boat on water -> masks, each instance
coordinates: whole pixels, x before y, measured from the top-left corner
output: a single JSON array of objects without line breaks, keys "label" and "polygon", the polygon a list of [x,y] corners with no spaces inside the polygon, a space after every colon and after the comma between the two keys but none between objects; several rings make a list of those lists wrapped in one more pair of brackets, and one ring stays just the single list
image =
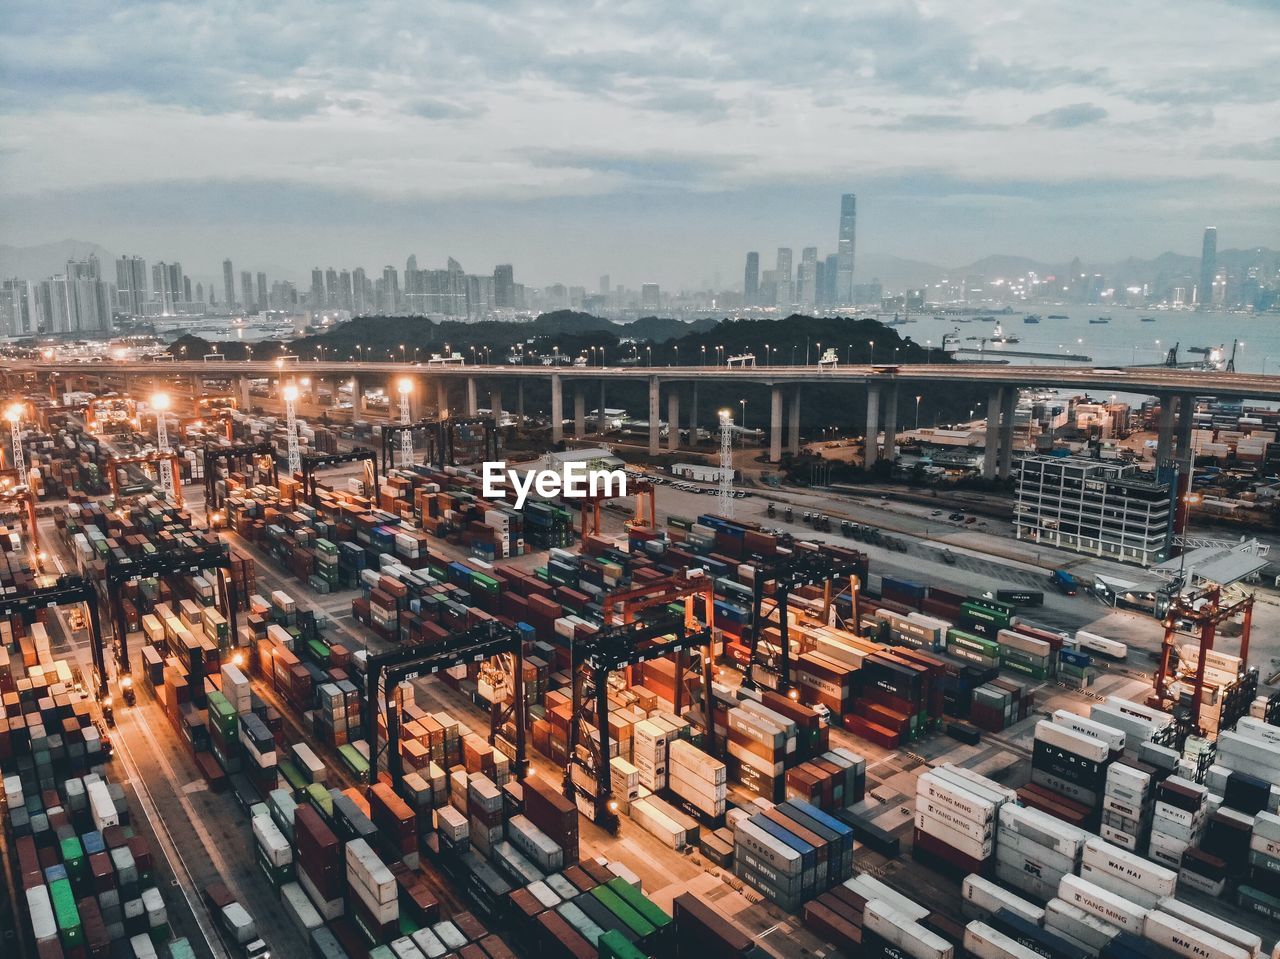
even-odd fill
[{"label": "boat on water", "polygon": [[1046,318],[1054,320],[1068,319],[1069,317],[1067,315],[1059,314],[1051,314]]},{"label": "boat on water", "polygon": [[1026,324],[1039,324],[1041,321],[1041,316],[1034,314],[1024,316],[1023,322]]},{"label": "boat on water", "polygon": [[1108,324],[1111,320],[1111,316],[1101,316],[1088,320],[1089,324],[1094,325]]},{"label": "boat on water", "polygon": [[1140,322],[1147,323],[1152,323],[1156,322],[1156,318],[1144,316],[1140,318]]},{"label": "boat on water", "polygon": [[989,342],[1007,344],[1016,344],[1020,342],[1019,338],[1013,335],[1005,334],[1000,323],[997,322],[991,336],[987,338]]}]

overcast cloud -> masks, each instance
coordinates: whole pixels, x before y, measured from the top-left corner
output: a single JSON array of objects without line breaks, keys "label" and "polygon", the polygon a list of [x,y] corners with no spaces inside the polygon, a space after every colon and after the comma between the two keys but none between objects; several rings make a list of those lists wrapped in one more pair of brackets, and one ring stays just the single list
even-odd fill
[{"label": "overcast cloud", "polygon": [[524,282],[594,282],[600,272],[633,286],[654,278],[671,287],[738,278],[744,251],[786,245],[834,250],[839,192],[859,193],[859,249],[957,265],[997,251],[1052,260],[1198,251],[1199,230],[1215,223],[1222,246],[1279,245],[1280,5],[1264,0],[1014,0],[825,3],[503,2],[92,2],[16,0],[0,22],[0,200],[6,207],[0,241],[28,245],[70,236],[153,257],[181,258],[192,272],[214,273],[222,257],[284,267],[300,278],[312,264],[379,268],[414,251],[424,266],[454,254],[472,271],[511,261]]}]

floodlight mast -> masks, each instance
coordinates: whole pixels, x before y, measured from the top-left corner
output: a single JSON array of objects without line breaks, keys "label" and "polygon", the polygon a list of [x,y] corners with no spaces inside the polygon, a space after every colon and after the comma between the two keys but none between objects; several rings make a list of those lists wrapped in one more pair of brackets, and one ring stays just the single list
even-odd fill
[{"label": "floodlight mast", "polygon": [[298,387],[292,384],[284,386],[282,393],[285,404],[287,440],[287,451],[288,467],[291,478],[300,472],[302,468],[296,413],[296,403],[298,396]]},{"label": "floodlight mast", "polygon": [[[156,415],[157,450],[162,454],[168,453],[170,449],[168,440],[166,411],[170,408],[170,398],[167,393],[159,392],[151,396],[151,405]],[[164,496],[170,503],[174,502],[174,486],[175,480],[172,461],[167,457],[162,457],[159,464],[160,485]]]},{"label": "floodlight mast", "polygon": [[11,434],[13,461],[14,468],[17,475],[17,483],[19,487],[26,485],[28,481],[25,465],[25,457],[21,441],[21,426],[23,414],[23,406],[19,403],[14,403],[5,411],[5,418],[9,421],[11,428]]},{"label": "floodlight mast", "polygon": [[[410,425],[410,398],[413,388],[413,382],[407,377],[400,380],[398,384],[398,389],[400,397],[400,421],[402,425]],[[407,468],[413,465],[414,454],[411,430],[406,429],[400,432],[400,466]]]},{"label": "floodlight mast", "polygon": [[732,482],[733,468],[733,452],[732,448],[733,432],[733,420],[729,410],[721,410],[719,414],[720,434],[720,473],[718,483],[718,505],[720,516],[731,520],[734,516],[734,503]]}]

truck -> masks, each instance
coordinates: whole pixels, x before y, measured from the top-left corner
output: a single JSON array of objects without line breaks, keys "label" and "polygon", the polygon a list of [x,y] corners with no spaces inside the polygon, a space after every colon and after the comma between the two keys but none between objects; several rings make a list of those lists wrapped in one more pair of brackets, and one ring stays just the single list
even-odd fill
[{"label": "truck", "polygon": [[1052,572],[1049,577],[1051,585],[1061,593],[1068,596],[1073,596],[1077,594],[1078,588],[1078,582],[1073,574],[1064,569],[1057,569]]},{"label": "truck", "polygon": [[245,907],[223,883],[217,882],[206,887],[203,892],[203,899],[218,933],[229,953],[237,959],[270,959],[270,950],[265,941],[259,936],[254,919]]}]

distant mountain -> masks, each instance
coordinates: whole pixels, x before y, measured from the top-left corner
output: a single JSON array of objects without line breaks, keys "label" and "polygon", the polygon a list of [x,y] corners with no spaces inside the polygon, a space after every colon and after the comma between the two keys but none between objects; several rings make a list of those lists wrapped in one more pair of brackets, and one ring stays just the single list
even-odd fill
[{"label": "distant mountain", "polygon": [[669,318],[652,316],[641,318],[629,323],[614,327],[628,338],[639,341],[652,341],[656,343],[662,343],[694,333],[706,332],[714,328],[720,321],[716,319],[706,318],[690,322]]},{"label": "distant mountain", "polygon": [[0,277],[16,277],[33,281],[43,279],[55,274],[64,272],[67,261],[87,258],[90,254],[97,255],[103,264],[102,270],[105,278],[114,280],[116,254],[95,243],[71,239],[67,239],[41,245],[20,247],[0,244]]}]

